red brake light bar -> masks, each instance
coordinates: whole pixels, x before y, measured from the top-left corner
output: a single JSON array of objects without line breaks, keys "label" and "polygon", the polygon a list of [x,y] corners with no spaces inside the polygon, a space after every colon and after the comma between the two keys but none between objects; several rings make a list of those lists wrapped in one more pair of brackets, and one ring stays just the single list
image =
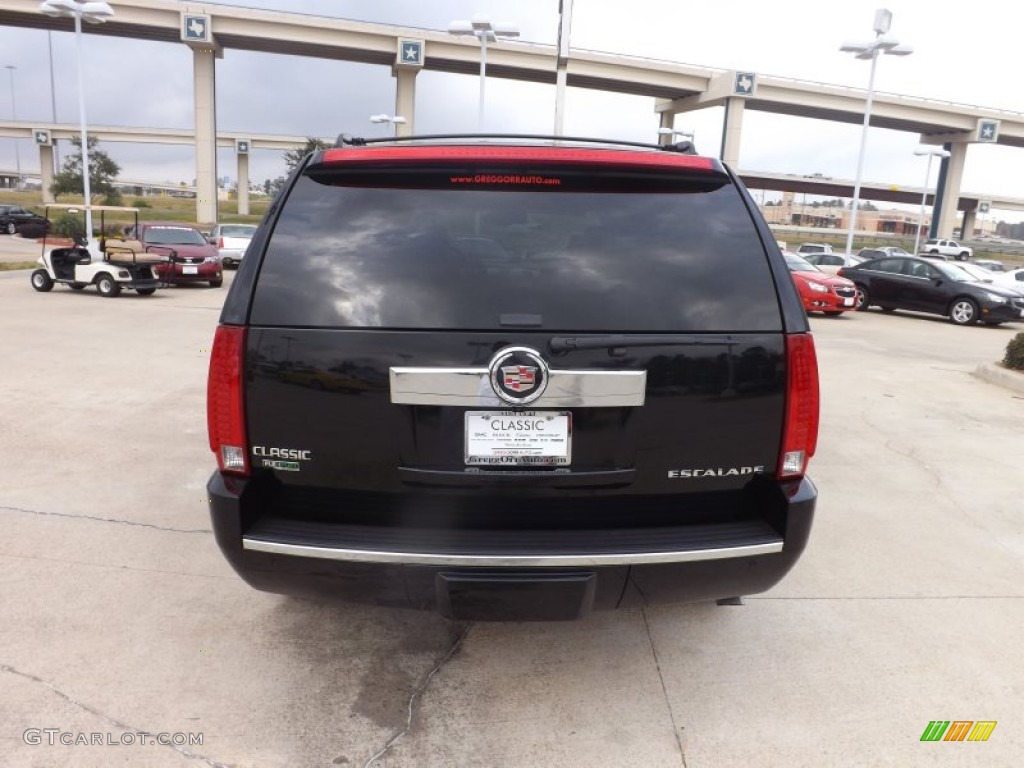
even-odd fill
[{"label": "red brake light bar", "polygon": [[786,336],[787,395],[785,419],[778,473],[779,480],[800,478],[805,474],[808,462],[815,452],[819,425],[819,378],[813,337],[809,334],[800,334]]},{"label": "red brake light bar", "polygon": [[216,453],[219,468],[223,472],[241,475],[249,475],[248,449],[245,431],[243,392],[244,378],[243,374],[246,334],[246,328],[222,325],[217,328],[211,354],[208,382],[207,401],[208,430],[211,450]]},{"label": "red brake light bar", "polygon": [[699,170],[713,172],[722,170],[715,158],[661,151],[627,151],[611,149],[556,147],[500,146],[436,146],[390,146],[329,149],[324,152],[321,163],[328,165],[367,165],[392,163],[439,162],[534,163],[552,166],[569,166],[596,165],[621,168],[676,169]]}]

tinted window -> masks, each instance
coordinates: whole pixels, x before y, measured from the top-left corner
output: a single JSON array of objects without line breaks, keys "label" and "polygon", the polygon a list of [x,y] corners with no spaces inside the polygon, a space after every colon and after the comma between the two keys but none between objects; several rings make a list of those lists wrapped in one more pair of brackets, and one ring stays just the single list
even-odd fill
[{"label": "tinted window", "polygon": [[162,227],[147,227],[144,231],[144,242],[154,244],[170,244],[204,245],[208,243],[198,230],[186,227]]},{"label": "tinted window", "polygon": [[926,278],[930,279],[940,277],[940,273],[928,264],[920,261],[908,261],[906,274],[916,277]]},{"label": "tinted window", "polygon": [[796,255],[788,253],[784,255],[788,268],[792,271],[806,271],[811,272],[816,271],[820,271],[816,266],[807,260]]},{"label": "tinted window", "polygon": [[482,330],[524,326],[556,330],[633,331],[746,331],[781,330],[779,307],[763,244],[735,186],[722,183],[676,193],[543,191],[543,187],[503,191],[451,188],[381,188],[333,186],[302,176],[286,200],[267,247],[253,301],[251,322],[258,325]]},{"label": "tinted window", "polygon": [[901,274],[904,260],[891,258],[877,260],[865,266],[866,268],[877,271],[895,274]]},{"label": "tinted window", "polygon": [[234,237],[251,238],[256,230],[256,225],[225,225],[219,228],[219,235],[227,237]]}]

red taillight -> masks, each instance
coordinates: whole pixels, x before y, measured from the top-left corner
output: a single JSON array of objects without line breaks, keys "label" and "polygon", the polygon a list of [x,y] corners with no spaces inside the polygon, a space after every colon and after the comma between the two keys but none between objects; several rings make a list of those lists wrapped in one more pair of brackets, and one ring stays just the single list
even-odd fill
[{"label": "red taillight", "polygon": [[246,332],[245,328],[221,325],[217,329],[211,354],[208,382],[207,402],[208,430],[211,450],[216,454],[219,468],[222,472],[240,475],[249,475],[248,449],[245,432],[243,389],[244,378],[243,373]]},{"label": "red taillight", "polygon": [[813,338],[810,334],[786,336],[787,397],[785,418],[778,473],[779,480],[797,478],[805,474],[808,461],[815,453],[819,421],[819,383],[816,356]]},{"label": "red taillight", "polygon": [[217,244],[218,249],[222,249],[225,247],[224,243],[224,239],[225,238],[221,237],[218,240],[218,246]]}]

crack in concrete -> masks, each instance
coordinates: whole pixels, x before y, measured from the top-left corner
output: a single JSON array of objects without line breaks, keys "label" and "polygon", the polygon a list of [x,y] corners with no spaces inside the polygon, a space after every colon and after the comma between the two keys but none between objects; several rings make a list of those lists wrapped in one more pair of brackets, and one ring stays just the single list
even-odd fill
[{"label": "crack in concrete", "polygon": [[[15,675],[33,682],[48,689],[73,706],[90,714],[123,731],[138,734],[142,733],[153,735],[162,732],[158,731],[147,731],[122,722],[76,700],[49,682],[35,675],[23,672],[5,664],[0,664],[0,672]],[[215,761],[205,756],[190,751],[178,745],[172,744],[158,744],[170,748],[186,758],[201,761],[211,768],[230,768],[225,764]]]},{"label": "crack in concrete", "polygon": [[180,529],[141,522],[79,514],[34,510],[14,507],[0,506],[0,511],[17,512],[39,516],[49,516],[105,522],[152,529],[161,531],[191,534],[195,533],[212,534],[212,529]]},{"label": "crack in concrete", "polygon": [[415,712],[415,703],[418,697],[425,691],[434,675],[450,660],[459,649],[467,636],[472,625],[468,623],[455,639],[451,647],[429,672],[410,696],[407,705],[407,717],[405,727],[394,735],[372,756],[364,764],[364,768],[371,768],[380,758],[384,757],[401,738],[410,732]]},{"label": "crack in concrete", "polygon": [[667,692],[667,688],[651,632],[646,607],[641,607],[641,614],[643,618],[645,630],[648,638],[651,651],[655,664],[674,735],[679,751],[682,768],[687,766],[683,741],[680,728],[675,719],[673,710]]}]

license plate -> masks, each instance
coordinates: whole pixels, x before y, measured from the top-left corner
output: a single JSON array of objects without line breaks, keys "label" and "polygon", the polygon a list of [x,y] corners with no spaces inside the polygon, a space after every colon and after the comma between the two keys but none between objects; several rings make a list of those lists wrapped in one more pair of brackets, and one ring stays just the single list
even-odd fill
[{"label": "license plate", "polygon": [[852,298],[844,298],[843,302],[843,306],[853,306],[854,304],[854,299]]},{"label": "license plate", "polygon": [[563,466],[571,463],[571,413],[548,411],[467,411],[465,415],[465,464],[470,465],[528,466]]},{"label": "license plate", "polygon": [[188,266],[186,265],[182,267],[182,273],[185,274],[198,275],[198,266]]}]

